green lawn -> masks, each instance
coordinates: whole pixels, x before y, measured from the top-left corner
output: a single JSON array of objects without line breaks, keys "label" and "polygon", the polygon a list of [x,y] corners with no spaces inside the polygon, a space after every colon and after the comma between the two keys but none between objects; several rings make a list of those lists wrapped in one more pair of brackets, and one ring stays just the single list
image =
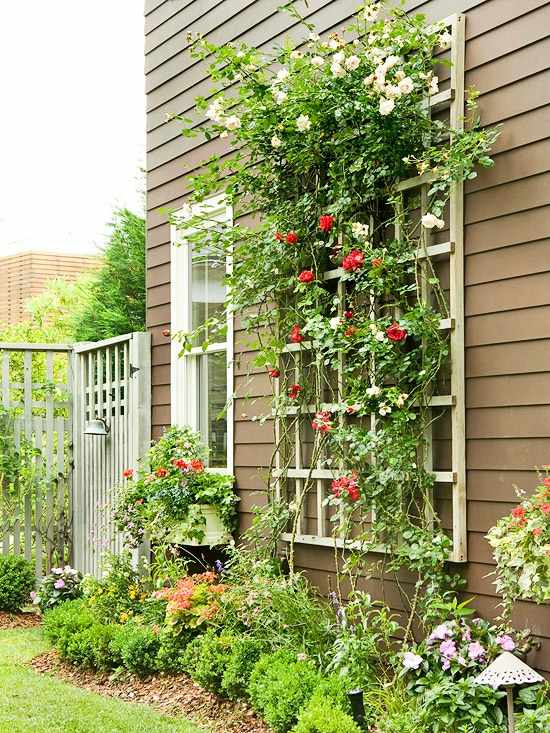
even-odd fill
[{"label": "green lawn", "polygon": [[148,707],[107,698],[82,690],[47,676],[43,676],[24,666],[25,662],[48,647],[38,629],[0,631],[0,733],[199,733],[199,729],[190,723],[160,715]]}]

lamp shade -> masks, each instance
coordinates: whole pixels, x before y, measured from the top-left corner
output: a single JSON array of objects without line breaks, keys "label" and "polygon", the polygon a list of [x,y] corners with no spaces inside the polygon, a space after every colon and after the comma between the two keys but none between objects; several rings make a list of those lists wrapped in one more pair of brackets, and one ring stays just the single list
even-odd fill
[{"label": "lamp shade", "polygon": [[84,434],[89,435],[101,436],[105,436],[109,433],[110,429],[106,422],[103,418],[96,418],[90,420],[86,422],[84,430]]},{"label": "lamp shade", "polygon": [[510,652],[504,651],[484,670],[475,679],[476,683],[490,686],[494,688],[530,684],[544,681],[543,677],[517,657]]}]

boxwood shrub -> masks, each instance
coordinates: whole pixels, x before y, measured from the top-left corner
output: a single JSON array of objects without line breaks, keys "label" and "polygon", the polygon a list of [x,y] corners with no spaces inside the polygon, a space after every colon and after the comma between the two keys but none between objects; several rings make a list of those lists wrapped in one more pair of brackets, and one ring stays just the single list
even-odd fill
[{"label": "boxwood shrub", "polygon": [[35,585],[35,576],[33,565],[22,557],[15,555],[8,555],[4,556],[0,556],[0,611],[15,613],[21,610],[30,600],[30,594]]}]

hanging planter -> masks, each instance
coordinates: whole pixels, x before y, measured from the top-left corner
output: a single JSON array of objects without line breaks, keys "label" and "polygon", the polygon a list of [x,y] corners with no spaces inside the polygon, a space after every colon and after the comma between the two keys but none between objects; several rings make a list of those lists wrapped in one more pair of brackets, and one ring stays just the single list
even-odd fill
[{"label": "hanging planter", "polygon": [[189,518],[176,524],[167,536],[167,541],[175,545],[200,546],[208,546],[212,547],[225,544],[230,541],[231,535],[223,521],[219,511],[215,506],[203,504],[191,505],[189,512]]}]

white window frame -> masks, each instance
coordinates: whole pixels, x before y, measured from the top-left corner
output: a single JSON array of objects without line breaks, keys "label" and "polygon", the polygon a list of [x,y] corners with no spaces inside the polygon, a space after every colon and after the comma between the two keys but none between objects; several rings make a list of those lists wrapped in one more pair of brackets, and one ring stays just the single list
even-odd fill
[{"label": "white window frame", "polygon": [[[211,473],[234,474],[234,436],[233,367],[234,333],[233,317],[227,313],[227,336],[225,342],[210,344],[204,351],[202,347],[195,347],[180,355],[182,345],[173,339],[171,345],[171,425],[189,426],[196,430],[200,429],[198,418],[198,392],[200,361],[199,356],[226,351],[227,378],[227,467],[208,468]],[[172,223],[171,228],[171,329],[172,333],[192,331],[191,277],[191,261],[192,249],[187,242],[184,230]],[[212,226],[217,222],[233,224],[233,209],[227,203],[225,195],[219,194],[192,208],[192,213],[199,213],[212,219]],[[228,258],[226,264],[226,272],[231,272],[232,260]],[[183,207],[176,215],[176,219],[185,216]]]}]

